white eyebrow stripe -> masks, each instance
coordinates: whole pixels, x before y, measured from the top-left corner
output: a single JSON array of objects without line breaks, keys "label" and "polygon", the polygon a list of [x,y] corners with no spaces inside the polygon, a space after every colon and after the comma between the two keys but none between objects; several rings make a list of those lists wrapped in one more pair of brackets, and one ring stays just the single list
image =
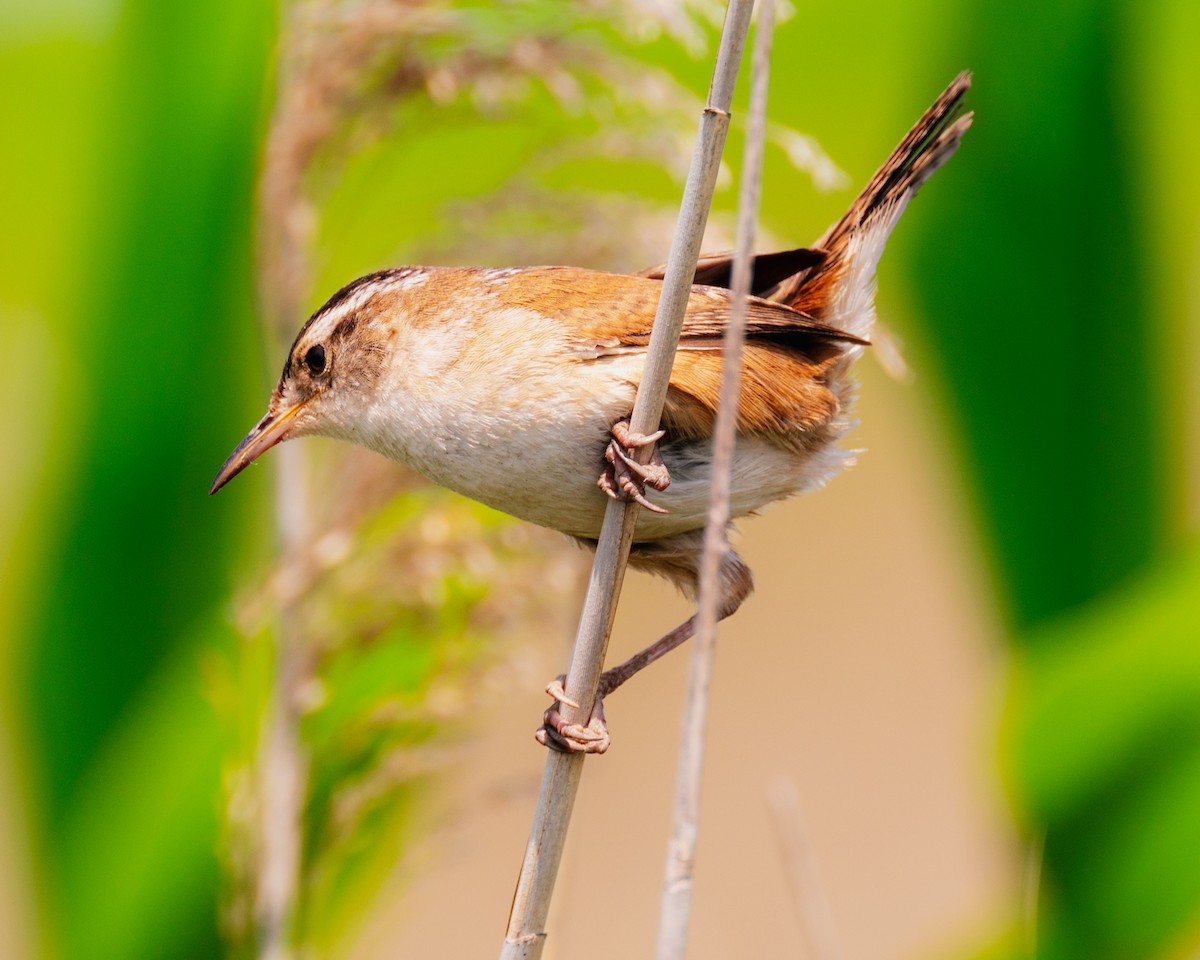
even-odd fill
[{"label": "white eyebrow stripe", "polygon": [[392,289],[412,289],[427,282],[431,271],[422,267],[400,268],[391,274],[373,279],[357,287],[345,298],[339,301],[311,322],[304,334],[305,343],[318,342],[328,337],[342,320],[358,311],[377,295]]}]

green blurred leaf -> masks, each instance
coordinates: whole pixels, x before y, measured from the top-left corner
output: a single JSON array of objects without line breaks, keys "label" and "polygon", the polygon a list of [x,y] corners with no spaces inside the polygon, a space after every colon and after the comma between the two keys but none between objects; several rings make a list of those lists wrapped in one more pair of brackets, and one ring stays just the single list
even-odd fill
[{"label": "green blurred leaf", "polygon": [[[42,875],[49,954],[94,958],[211,957],[219,950],[216,926],[217,726],[186,680],[228,581],[222,557],[249,532],[243,506],[207,501],[206,482],[236,434],[234,403],[255,352],[248,271],[253,177],[274,8],[263,3],[163,3],[127,0],[114,26],[94,24],[86,45],[47,41],[2,59],[5,85],[31,116],[13,143],[17,175],[5,184],[30,228],[7,231],[17,243],[0,295],[51,331],[44,345],[55,351],[44,435],[50,438],[23,524],[23,612],[27,628],[14,668],[22,731],[28,738],[33,844]],[[24,402],[42,402],[36,389]]]},{"label": "green blurred leaf", "polygon": [[1012,781],[1031,822],[1046,830],[1045,859],[1046,906],[1043,919],[1051,956],[1142,957],[1154,955],[1200,917],[1200,817],[1200,693],[1200,551],[1199,547],[1127,587],[1037,631],[1015,667],[1006,728]]},{"label": "green blurred leaf", "polygon": [[1006,734],[1011,789],[1031,835],[1044,839],[1042,908],[1036,921],[1040,957],[1143,958],[1181,949],[1200,910],[1200,871],[1194,864],[1200,732],[1200,625],[1196,555],[1160,565],[1181,532],[1180,492],[1185,482],[1182,397],[1185,360],[1176,343],[1194,285],[1186,251],[1196,251],[1194,175],[1179,172],[1180,158],[1195,151],[1193,98],[1197,16],[1175,0],[1144,5],[1117,2],[1040,4],[1027,1],[1006,5],[972,4],[962,24],[970,39],[962,59],[976,74],[970,102],[978,117],[959,154],[919,203],[929,212],[916,219],[915,263],[927,321],[922,346],[941,377],[936,400],[961,440],[961,464],[992,561],[996,589],[1018,646]]},{"label": "green blurred leaf", "polygon": [[1070,818],[1083,805],[1112,790],[1123,774],[1159,745],[1174,749],[1200,736],[1200,550],[1177,562],[1157,569],[1131,587],[1109,595],[1039,630],[1031,639],[1033,649],[1016,658],[1012,683],[1011,752],[1022,779],[1030,811],[1038,820],[1053,825]]},{"label": "green blurred leaf", "polygon": [[77,312],[61,318],[82,358],[82,408],[71,413],[83,426],[75,486],[58,506],[66,531],[50,563],[29,668],[34,725],[43,741],[48,810],[52,822],[65,812],[83,768],[130,696],[225,589],[220,557],[230,542],[235,506],[206,501],[205,483],[236,430],[227,398],[238,382],[225,358],[247,353],[249,202],[270,14],[252,4],[230,3],[227,17],[207,5],[130,3],[119,30],[102,172],[106,190],[91,236],[91,252],[71,278],[82,285]]},{"label": "green blurred leaf", "polygon": [[1170,534],[1170,469],[1179,466],[1159,415],[1158,319],[1147,281],[1148,225],[1137,205],[1131,136],[1120,115],[1123,87],[1130,82],[1128,62],[1121,56],[1125,34],[1120,0],[1049,4],[1023,0],[1010,4],[974,3],[966,26],[973,40],[963,58],[976,74],[969,104],[979,116],[959,154],[918,202],[926,209],[916,223],[915,264],[929,327],[925,343],[942,379],[941,408],[962,439],[965,469],[995,565],[998,589],[1010,620],[1019,630],[1104,592],[1163,552]]},{"label": "green blurred leaf", "polygon": [[222,743],[213,709],[202,695],[195,651],[208,642],[200,637],[163,665],[128,707],[90,764],[57,838],[62,915],[70,919],[57,927],[64,956],[95,958],[212,957],[220,950],[214,932],[218,867],[214,842],[217,810],[215,793]]}]

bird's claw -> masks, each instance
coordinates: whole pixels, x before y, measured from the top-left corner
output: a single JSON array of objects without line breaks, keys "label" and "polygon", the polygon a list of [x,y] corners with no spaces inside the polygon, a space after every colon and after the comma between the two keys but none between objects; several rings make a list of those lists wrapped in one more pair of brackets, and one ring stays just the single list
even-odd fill
[{"label": "bird's claw", "polygon": [[656,449],[652,455],[651,460],[646,464],[642,464],[635,459],[626,454],[616,441],[611,441],[606,454],[606,459],[612,454],[619,458],[623,463],[637,478],[660,492],[665,490],[669,487],[671,480],[670,475],[661,456]]},{"label": "bird's claw", "polygon": [[654,451],[648,463],[642,464],[624,450],[634,450],[654,444],[665,435],[665,431],[659,430],[649,435],[634,434],[630,429],[628,421],[620,421],[611,428],[612,438],[604,455],[608,463],[598,480],[598,485],[611,499],[632,500],[652,512],[663,514],[669,512],[645,498],[644,488],[646,484],[660,491],[666,490],[672,480],[658,449]]},{"label": "bird's claw", "polygon": [[610,746],[610,737],[605,722],[602,699],[597,697],[587,725],[569,722],[562,715],[561,708],[563,704],[576,708],[580,705],[566,696],[564,684],[566,676],[560,676],[546,686],[546,692],[556,701],[543,714],[543,725],[535,732],[535,737],[543,746],[565,753],[603,754]]},{"label": "bird's claw", "polygon": [[580,707],[579,703],[568,697],[565,691],[565,675],[560,675],[545,686],[545,692],[560,704],[564,704],[576,709]]},{"label": "bird's claw", "polygon": [[649,435],[636,434],[632,431],[628,420],[622,420],[614,424],[610,429],[613,436],[620,444],[629,449],[639,449],[655,443],[665,436],[665,430],[661,429]]}]

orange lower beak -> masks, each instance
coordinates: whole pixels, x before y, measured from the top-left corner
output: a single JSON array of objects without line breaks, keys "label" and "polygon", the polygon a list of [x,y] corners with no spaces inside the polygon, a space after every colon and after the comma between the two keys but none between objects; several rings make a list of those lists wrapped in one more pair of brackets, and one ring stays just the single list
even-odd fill
[{"label": "orange lower beak", "polygon": [[210,489],[210,495],[214,494],[262,454],[269,449],[289,436],[292,426],[292,419],[304,404],[304,400],[276,415],[268,412],[237,446],[218,471]]}]

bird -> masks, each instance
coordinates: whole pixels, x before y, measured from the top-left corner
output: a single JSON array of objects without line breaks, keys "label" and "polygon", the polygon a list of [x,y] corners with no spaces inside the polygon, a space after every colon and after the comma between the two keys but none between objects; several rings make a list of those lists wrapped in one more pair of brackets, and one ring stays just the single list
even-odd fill
[{"label": "bird", "polygon": [[[266,413],[226,459],[209,488],[213,495],[265,451],[281,441],[312,435],[330,436],[372,449],[465,496],[531,523],[557,530],[594,549],[609,497],[641,503],[629,564],[662,577],[695,598],[712,468],[712,438],[721,374],[721,341],[731,313],[732,254],[699,257],[658,432],[634,435],[629,424],[664,275],[662,266],[626,275],[565,266],[479,267],[401,266],[364,275],[340,288],[304,323],[290,348]],[[746,517],[773,503],[823,485],[851,459],[838,443],[853,425],[854,362],[869,344],[875,319],[876,268],[889,235],[917,189],[955,152],[974,115],[963,108],[971,77],[965,70],[935,100],[837,221],[810,246],[754,256],[731,482],[730,518]],[[693,636],[695,616],[602,675],[595,708],[586,723],[568,723],[559,708],[566,700],[562,676],[546,688],[554,700],[535,736],[542,744],[564,752],[603,753],[610,744],[603,699],[637,672]],[[719,618],[733,615],[754,587],[747,563],[728,545],[720,561]],[[654,447],[647,464],[635,451]]]}]

